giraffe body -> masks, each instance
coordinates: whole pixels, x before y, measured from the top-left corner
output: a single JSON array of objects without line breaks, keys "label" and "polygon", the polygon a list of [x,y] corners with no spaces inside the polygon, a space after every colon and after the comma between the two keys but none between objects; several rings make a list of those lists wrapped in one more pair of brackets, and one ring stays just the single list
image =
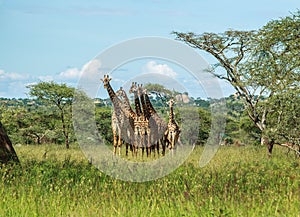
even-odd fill
[{"label": "giraffe body", "polygon": [[141,104],[138,92],[138,87],[136,82],[133,82],[129,92],[134,94],[135,103],[136,115],[134,122],[135,132],[135,153],[137,156],[138,148],[142,147],[142,155],[143,155],[145,147],[148,151],[147,145],[146,147],[147,141],[147,137],[146,139],[147,133],[150,135],[150,132],[148,132],[149,128],[149,122],[142,110]]},{"label": "giraffe body", "polygon": [[176,148],[176,143],[178,142],[179,136],[181,131],[179,126],[178,125],[175,120],[173,108],[174,101],[171,99],[169,103],[170,110],[168,126],[166,133],[167,137],[168,146],[170,150],[172,150]]},{"label": "giraffe body", "polygon": [[136,118],[136,114],[132,109],[127,95],[124,89],[121,87],[116,93],[116,94],[119,98],[123,99],[123,107],[126,112],[127,110],[127,114],[126,117],[128,118],[127,123],[125,119],[124,122],[128,124],[124,124],[123,127],[124,128],[127,130],[127,133],[129,140],[126,141],[126,157],[128,154],[128,146],[130,146],[130,150],[133,151],[133,147],[134,139],[133,139],[135,127],[134,128],[135,123],[134,123]]}]

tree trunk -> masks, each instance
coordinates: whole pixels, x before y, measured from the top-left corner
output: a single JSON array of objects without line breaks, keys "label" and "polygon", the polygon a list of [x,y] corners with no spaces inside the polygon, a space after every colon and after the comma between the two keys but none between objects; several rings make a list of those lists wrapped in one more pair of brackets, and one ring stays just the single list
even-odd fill
[{"label": "tree trunk", "polygon": [[16,153],[8,136],[1,122],[0,123],[0,164],[6,164],[9,162],[14,162],[19,163],[19,160]]},{"label": "tree trunk", "polygon": [[268,152],[268,156],[271,157],[274,144],[275,144],[274,140],[273,139],[267,144]]},{"label": "tree trunk", "polygon": [[66,149],[69,149],[69,141],[68,134],[66,134],[65,137],[65,141]]},{"label": "tree trunk", "polygon": [[275,143],[274,139],[270,139],[264,136],[262,136],[261,139],[261,145],[266,145],[268,150],[268,156],[271,157],[273,148]]},{"label": "tree trunk", "polygon": [[65,141],[66,149],[69,149],[69,142],[68,133],[65,121],[64,112],[61,108],[61,113],[62,129],[63,133],[65,137]]}]

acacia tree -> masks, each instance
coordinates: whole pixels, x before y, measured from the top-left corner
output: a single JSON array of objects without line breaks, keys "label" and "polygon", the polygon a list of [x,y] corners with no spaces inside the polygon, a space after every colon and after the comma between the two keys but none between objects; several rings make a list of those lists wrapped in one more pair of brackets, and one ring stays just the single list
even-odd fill
[{"label": "acacia tree", "polygon": [[54,106],[57,108],[60,114],[61,126],[62,132],[64,136],[65,140],[65,144],[67,149],[69,148],[69,137],[71,126],[71,105],[73,98],[74,92],[74,88],[69,87],[65,84],[57,84],[53,82],[40,82],[40,83],[33,85],[28,86],[29,89],[30,87],[29,95],[35,97],[37,97],[37,99]]},{"label": "acacia tree", "polygon": [[[270,22],[258,31],[238,31],[230,30],[220,34],[212,33],[205,33],[198,35],[191,32],[187,33],[173,32],[177,39],[182,41],[194,48],[205,51],[212,55],[217,61],[209,72],[221,79],[228,81],[235,89],[238,95],[243,99],[248,115],[255,125],[261,132],[262,143],[267,141],[269,154],[271,154],[274,143],[273,138],[267,139],[264,137],[267,126],[266,120],[269,110],[265,103],[261,103],[262,100],[270,98],[275,93],[283,90],[299,81],[299,40],[300,30],[299,11],[294,15]],[[217,70],[220,66],[221,71]]]},{"label": "acacia tree", "polygon": [[250,118],[261,131],[263,131],[265,127],[265,114],[261,115],[258,111],[258,104],[260,97],[256,97],[257,88],[253,88],[249,83],[249,74],[243,73],[240,69],[241,65],[250,54],[253,36],[254,38],[257,33],[253,31],[238,31],[230,30],[220,34],[212,33],[204,33],[200,35],[197,35],[191,32],[187,33],[173,32],[176,36],[176,39],[183,41],[193,48],[199,49],[207,52],[213,56],[217,61],[215,64],[212,64],[212,68],[207,70],[208,72],[219,78],[227,81],[234,87],[238,94],[243,100],[246,109]]},{"label": "acacia tree", "polygon": [[[265,137],[269,139],[268,147],[271,154],[273,145],[280,142],[280,136],[271,132],[279,131],[281,135],[287,135],[295,129],[299,132],[300,126],[291,124],[284,124],[285,120],[289,119],[297,110],[297,103],[300,101],[294,100],[299,97],[300,71],[300,60],[299,56],[300,50],[300,11],[297,11],[295,14],[276,20],[271,21],[259,30],[257,35],[252,42],[252,49],[248,61],[240,68],[249,75],[248,83],[253,87],[257,88],[267,96],[265,102],[260,102],[258,112],[262,113],[265,120],[263,127],[263,133]],[[273,115],[277,113],[281,118],[278,118]],[[275,111],[280,111],[281,115]],[[294,106],[285,106],[289,104]],[[298,140],[300,135],[298,133]]]}]

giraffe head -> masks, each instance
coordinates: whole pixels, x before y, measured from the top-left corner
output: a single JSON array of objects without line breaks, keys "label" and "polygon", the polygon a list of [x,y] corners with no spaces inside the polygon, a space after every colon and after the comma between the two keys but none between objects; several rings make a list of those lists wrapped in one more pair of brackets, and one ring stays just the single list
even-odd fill
[{"label": "giraffe head", "polygon": [[132,84],[129,90],[130,95],[131,94],[137,92],[137,82],[132,82]]},{"label": "giraffe head", "polygon": [[171,108],[174,104],[174,100],[171,98],[169,101],[169,105]]},{"label": "giraffe head", "polygon": [[122,97],[126,94],[124,89],[122,88],[124,87],[120,87],[120,88],[117,92],[116,90],[116,94],[118,97]]},{"label": "giraffe head", "polygon": [[147,89],[143,89],[143,94],[148,94]]},{"label": "giraffe head", "polygon": [[138,86],[138,95],[140,96],[145,93],[144,92],[143,86],[144,85],[140,84]]},{"label": "giraffe head", "polygon": [[104,88],[107,88],[108,85],[111,80],[111,78],[109,78],[109,75],[104,75],[104,78],[103,79],[99,79],[103,82],[104,86]]}]

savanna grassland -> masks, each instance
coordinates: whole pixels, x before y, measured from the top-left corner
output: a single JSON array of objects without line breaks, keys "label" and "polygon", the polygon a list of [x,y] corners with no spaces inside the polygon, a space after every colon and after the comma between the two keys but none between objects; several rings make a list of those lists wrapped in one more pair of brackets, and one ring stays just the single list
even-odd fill
[{"label": "savanna grassland", "polygon": [[171,174],[158,180],[141,183],[124,182],[107,176],[88,163],[81,151],[78,147],[72,147],[68,150],[64,150],[62,146],[52,145],[45,145],[41,146],[23,146],[15,148],[22,165],[3,166],[0,170],[0,216],[117,216],[300,216],[300,160],[294,158],[293,154],[286,155],[286,150],[277,146],[271,159],[267,157],[265,147],[248,146],[240,147],[221,147],[210,163],[202,169],[198,165],[199,158],[202,152],[202,147],[196,147],[188,160]]}]

